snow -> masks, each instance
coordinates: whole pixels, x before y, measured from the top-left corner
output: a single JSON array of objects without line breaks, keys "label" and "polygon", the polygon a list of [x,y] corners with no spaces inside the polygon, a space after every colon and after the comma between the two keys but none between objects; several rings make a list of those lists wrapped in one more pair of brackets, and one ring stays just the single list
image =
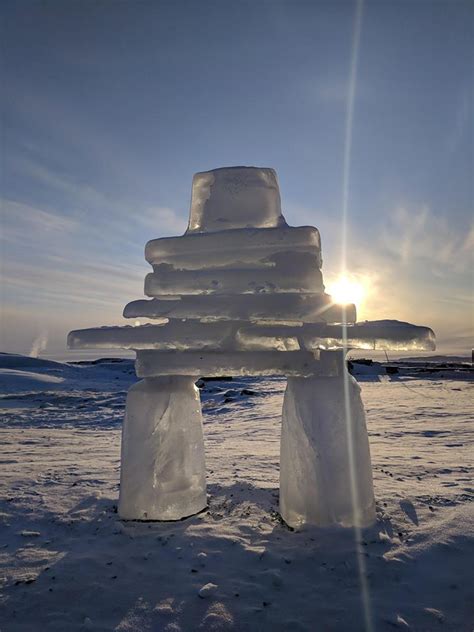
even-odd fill
[{"label": "snow", "polygon": [[218,588],[219,587],[211,582],[210,582],[206,584],[198,591],[198,595],[202,598],[206,598],[209,597],[215,593]]},{"label": "snow", "polygon": [[44,388],[48,385],[56,385],[63,382],[63,378],[52,375],[46,375],[34,372],[11,369],[0,369],[0,383],[4,388],[11,384],[11,388],[17,387],[21,384],[20,389],[28,388],[32,390],[42,386]]},{"label": "snow", "polygon": [[[374,526],[361,532],[358,546],[351,529],[333,527],[290,531],[278,516],[280,419],[285,379],[269,378],[200,381],[208,478],[208,510],[182,521],[158,523],[122,522],[117,517],[120,435],[127,389],[136,381],[131,360],[71,366],[14,356],[12,369],[63,378],[63,383],[37,383],[33,390],[13,374],[7,386],[2,382],[1,469],[0,627],[7,632],[98,630],[137,631],[252,630],[314,630],[316,626],[333,631],[363,630],[359,563],[362,558],[374,630],[397,630],[471,632],[473,619],[472,564],[474,553],[472,390],[472,373],[445,373],[411,373],[402,368],[397,375],[365,375],[360,383],[366,410],[373,469],[377,519]],[[198,592],[209,583],[217,587],[203,600]],[[24,408],[10,405],[13,399],[24,402]]]}]

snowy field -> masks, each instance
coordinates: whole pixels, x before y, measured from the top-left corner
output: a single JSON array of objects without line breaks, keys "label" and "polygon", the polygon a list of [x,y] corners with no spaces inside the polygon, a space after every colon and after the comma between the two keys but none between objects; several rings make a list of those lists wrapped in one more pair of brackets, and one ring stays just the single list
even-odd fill
[{"label": "snowy field", "polygon": [[278,480],[280,417],[284,385],[283,379],[240,379],[206,382],[202,391],[208,474],[209,509],[197,516],[177,523],[122,523],[117,517],[120,435],[126,391],[135,379],[131,360],[77,366],[5,355],[0,360],[1,451],[0,626],[1,632],[100,630],[172,632],[202,630],[364,631],[364,612],[368,612],[374,630],[397,630],[472,632],[474,622],[473,401],[470,375],[451,372],[415,375],[376,375],[368,367],[360,378],[367,413],[378,514],[376,526],[361,533],[357,542],[352,531],[341,529],[290,531],[278,516]]}]

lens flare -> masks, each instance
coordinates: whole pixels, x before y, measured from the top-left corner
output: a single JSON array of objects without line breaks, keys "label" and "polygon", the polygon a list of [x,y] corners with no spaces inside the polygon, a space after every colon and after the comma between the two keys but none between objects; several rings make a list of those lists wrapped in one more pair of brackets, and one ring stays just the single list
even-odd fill
[{"label": "lens flare", "polygon": [[[328,287],[328,292],[334,296],[334,300],[340,300],[344,303],[360,303],[365,293],[363,286],[348,278],[346,272],[347,254],[349,191],[355,95],[356,89],[357,71],[364,0],[355,0],[355,12],[349,81],[349,85],[346,115],[344,156],[342,186],[342,194],[341,277],[331,292]],[[354,517],[354,536],[359,576],[362,609],[363,609],[365,631],[370,632],[374,630],[369,587],[367,579],[365,556],[362,545],[362,529],[358,526],[357,509],[359,505],[358,492],[355,482],[356,466],[354,452],[354,442],[350,393],[350,377],[346,369],[343,373],[346,426],[348,446],[348,454],[350,474],[350,487],[352,499]],[[343,327],[345,347],[347,351],[347,323]]]},{"label": "lens flare", "polygon": [[360,307],[367,293],[365,285],[362,281],[350,278],[346,275],[342,275],[332,284],[328,284],[327,291],[332,297],[335,303],[342,304],[351,304],[353,303]]}]

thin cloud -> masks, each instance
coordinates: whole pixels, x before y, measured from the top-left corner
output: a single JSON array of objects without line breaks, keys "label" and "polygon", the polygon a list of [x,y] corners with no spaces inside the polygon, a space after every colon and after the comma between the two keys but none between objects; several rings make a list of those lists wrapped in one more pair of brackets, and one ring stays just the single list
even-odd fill
[{"label": "thin cloud", "polygon": [[150,235],[150,239],[155,238],[155,236],[160,237],[174,235],[180,235],[184,233],[187,227],[187,216],[178,214],[174,209],[167,207],[148,207],[138,214],[138,222],[151,231]]},{"label": "thin cloud", "polygon": [[472,246],[474,242],[474,227],[469,227],[462,231],[453,227],[445,217],[435,216],[426,205],[420,208],[403,206],[396,209],[388,215],[388,219],[382,234],[384,248],[397,263],[403,266],[411,266],[425,262],[429,262],[434,272],[444,274],[447,270],[460,271],[468,269],[472,263]]},{"label": "thin cloud", "polygon": [[43,301],[59,302],[63,301],[86,302],[98,301],[108,303],[125,302],[130,295],[134,296],[142,292],[144,272],[141,268],[130,265],[121,265],[114,262],[81,263],[78,267],[73,261],[68,267],[54,265],[44,265],[40,267],[33,263],[17,261],[9,261],[4,265],[2,282],[4,291],[8,289],[13,298],[21,293],[24,297],[33,296]]},{"label": "thin cloud", "polygon": [[[187,225],[187,216],[178,214],[173,208],[161,206],[143,207],[139,203],[125,202],[121,199],[108,197],[87,183],[79,183],[71,176],[59,173],[30,159],[16,157],[12,162],[19,174],[28,179],[33,179],[59,193],[64,197],[65,205],[73,215],[76,225],[80,224],[80,230],[85,233],[90,232],[94,234],[103,227],[110,240],[115,242],[119,240],[125,245],[142,248],[142,242],[152,238],[184,233]],[[134,225],[147,230],[144,239],[141,231],[139,244],[132,239]],[[92,214],[95,221],[89,221]],[[133,222],[130,220],[133,212]]]},{"label": "thin cloud", "polygon": [[40,164],[30,159],[18,156],[11,159],[11,163],[18,173],[45,185],[68,196],[75,201],[76,205],[87,207],[97,207],[113,211],[117,205],[103,194],[87,184],[82,183],[78,183],[71,177],[64,174],[60,174],[48,168],[44,164]]},{"label": "thin cloud", "polygon": [[54,237],[57,237],[59,233],[70,233],[77,230],[78,223],[75,219],[38,208],[16,201],[4,198],[0,200],[0,204],[2,212],[2,239],[7,240],[15,241],[23,239],[32,233],[36,240],[39,232],[44,238],[45,233],[54,233]]},{"label": "thin cloud", "polygon": [[471,125],[472,117],[472,98],[471,93],[472,87],[470,84],[467,88],[463,87],[462,91],[457,101],[453,119],[453,124],[451,129],[449,130],[446,142],[447,150],[449,154],[454,154],[459,145],[464,141],[470,137],[469,126]]}]

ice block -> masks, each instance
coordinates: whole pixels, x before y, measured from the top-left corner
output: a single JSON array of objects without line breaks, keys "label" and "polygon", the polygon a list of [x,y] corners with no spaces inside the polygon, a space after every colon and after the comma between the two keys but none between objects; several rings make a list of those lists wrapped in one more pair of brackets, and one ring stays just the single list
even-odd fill
[{"label": "ice block", "polygon": [[273,294],[263,293],[239,295],[228,294],[198,295],[160,298],[133,301],[125,306],[123,317],[133,319],[139,318],[160,319],[164,318],[177,319],[195,319],[211,321],[220,320],[237,320],[253,322],[276,323],[312,323],[316,322],[339,323],[345,322],[351,324],[356,321],[356,307],[352,304],[342,306],[334,303],[329,295],[320,293],[316,294],[283,293]]}]

